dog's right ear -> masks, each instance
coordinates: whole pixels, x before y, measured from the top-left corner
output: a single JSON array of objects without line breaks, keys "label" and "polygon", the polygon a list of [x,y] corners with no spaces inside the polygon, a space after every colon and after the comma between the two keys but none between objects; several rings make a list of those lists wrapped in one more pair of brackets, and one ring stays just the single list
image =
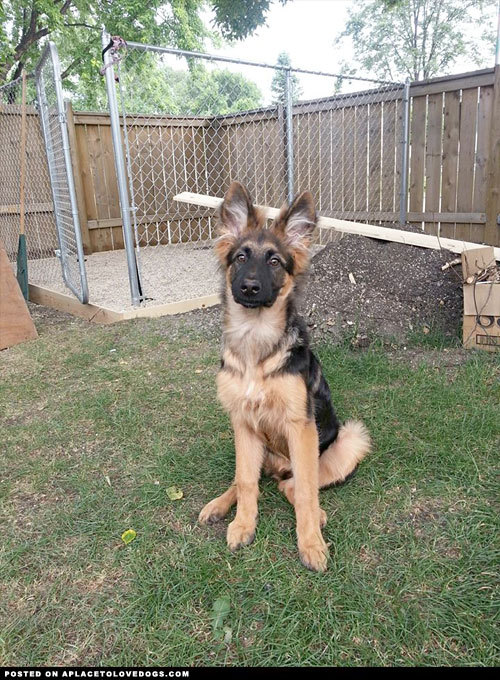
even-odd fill
[{"label": "dog's right ear", "polygon": [[221,261],[224,261],[237,239],[244,231],[255,223],[255,214],[249,194],[239,182],[233,181],[230,186],[219,209],[219,237],[214,248]]},{"label": "dog's right ear", "polygon": [[219,213],[221,224],[221,232],[228,232],[237,237],[246,229],[249,221],[249,217],[253,219],[253,207],[247,191],[240,183],[235,181],[230,186],[226,193],[222,204],[221,204]]}]

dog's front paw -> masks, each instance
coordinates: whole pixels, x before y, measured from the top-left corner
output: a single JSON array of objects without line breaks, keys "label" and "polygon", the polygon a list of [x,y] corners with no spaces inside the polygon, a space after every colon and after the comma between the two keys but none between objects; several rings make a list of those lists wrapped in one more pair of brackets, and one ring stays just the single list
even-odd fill
[{"label": "dog's front paw", "polygon": [[255,525],[246,525],[242,524],[236,520],[234,520],[228,525],[227,536],[227,544],[231,551],[234,551],[241,547],[247,546],[252,543],[255,537]]},{"label": "dog's front paw", "polygon": [[328,549],[322,537],[312,542],[299,543],[299,550],[300,558],[305,567],[311,570],[319,572],[323,572],[327,570]]},{"label": "dog's front paw", "polygon": [[227,509],[226,505],[222,504],[219,498],[215,498],[204,506],[199,515],[198,520],[201,524],[213,524],[219,521],[225,517],[227,513]]}]

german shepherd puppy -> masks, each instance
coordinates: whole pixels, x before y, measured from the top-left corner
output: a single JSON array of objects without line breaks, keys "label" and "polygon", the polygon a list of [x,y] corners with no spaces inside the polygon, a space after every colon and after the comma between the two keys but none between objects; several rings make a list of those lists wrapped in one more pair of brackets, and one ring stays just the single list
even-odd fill
[{"label": "german shepherd puppy", "polygon": [[237,503],[236,518],[228,525],[227,542],[231,551],[250,544],[255,537],[259,478],[262,469],[279,481],[279,487],[295,508],[299,555],[304,565],[314,571],[325,571],[327,564],[328,550],[321,531],[326,522],[326,515],[319,505],[319,489],[345,480],[371,448],[369,433],[361,422],[349,421],[340,426],[332,406],[330,392],[317,359],[310,349],[306,325],[297,312],[296,302],[297,290],[309,263],[309,247],[317,219],[312,196],[308,191],[300,194],[289,207],[285,206],[268,229],[264,213],[253,205],[247,192],[241,184],[233,182],[227,191],[219,213],[220,226],[215,251],[225,272],[223,352],[217,383],[219,400],[230,416],[235,435],[236,469],[234,482],[227,491],[207,504],[200,513],[199,522],[211,523],[225,517],[232,505]]}]

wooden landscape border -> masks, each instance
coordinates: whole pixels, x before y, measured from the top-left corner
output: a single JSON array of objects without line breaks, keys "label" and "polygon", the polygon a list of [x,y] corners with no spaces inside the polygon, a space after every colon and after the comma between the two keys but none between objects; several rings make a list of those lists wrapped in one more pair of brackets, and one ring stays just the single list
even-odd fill
[{"label": "wooden landscape border", "polygon": [[183,313],[194,310],[215,306],[221,302],[219,293],[150,307],[135,308],[122,311],[118,311],[90,303],[83,304],[73,297],[45,287],[29,284],[29,298],[31,302],[61,311],[97,324],[108,324],[136,318],[152,318]]}]

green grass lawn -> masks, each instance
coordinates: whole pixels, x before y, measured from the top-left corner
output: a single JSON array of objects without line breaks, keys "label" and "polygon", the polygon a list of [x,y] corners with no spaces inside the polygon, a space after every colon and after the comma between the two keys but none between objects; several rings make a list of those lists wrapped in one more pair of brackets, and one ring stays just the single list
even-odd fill
[{"label": "green grass lawn", "polygon": [[[2,523],[0,597],[0,662],[4,665],[398,665],[498,665],[498,500],[496,477],[499,449],[499,356],[433,348],[351,350],[348,346],[318,348],[340,418],[361,417],[371,429],[376,448],[347,485],[321,492],[321,503],[329,515],[325,535],[332,555],[326,575],[307,572],[298,561],[293,511],[270,480],[261,481],[260,517],[255,544],[233,555],[225,545],[226,520],[211,528],[196,524],[200,507],[230,484],[235,461],[229,421],[216,402],[214,381],[218,365],[218,342],[181,319],[157,319],[97,327],[80,322],[42,324],[40,339],[0,353],[0,510]],[[184,490],[182,500],[168,500],[167,489],[174,485]],[[136,540],[125,546],[120,536],[129,527],[137,532]],[[213,617],[221,599],[226,608],[226,616]]]}]

